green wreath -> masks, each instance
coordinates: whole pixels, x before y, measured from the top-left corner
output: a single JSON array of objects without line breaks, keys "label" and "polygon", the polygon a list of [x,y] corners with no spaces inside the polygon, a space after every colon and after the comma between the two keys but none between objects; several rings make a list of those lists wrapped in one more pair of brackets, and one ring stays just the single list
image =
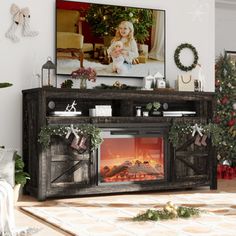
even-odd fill
[{"label": "green wreath", "polygon": [[[180,70],[185,71],[190,71],[196,67],[198,63],[198,53],[196,49],[193,45],[186,43],[184,43],[180,45],[176,48],[174,55],[174,59],[177,66]],[[185,66],[181,63],[180,58],[180,52],[184,49],[186,48],[190,49],[193,53],[194,57],[194,59],[193,63],[189,66]]]}]

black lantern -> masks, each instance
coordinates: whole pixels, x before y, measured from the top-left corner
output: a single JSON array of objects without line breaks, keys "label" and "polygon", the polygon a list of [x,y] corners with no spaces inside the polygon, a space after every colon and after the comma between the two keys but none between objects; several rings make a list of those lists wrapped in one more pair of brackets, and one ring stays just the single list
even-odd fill
[{"label": "black lantern", "polygon": [[56,72],[55,74],[56,67],[54,63],[52,62],[50,57],[48,57],[47,62],[42,66],[41,75],[41,86],[43,87],[47,86],[48,87],[57,87],[57,81]]}]

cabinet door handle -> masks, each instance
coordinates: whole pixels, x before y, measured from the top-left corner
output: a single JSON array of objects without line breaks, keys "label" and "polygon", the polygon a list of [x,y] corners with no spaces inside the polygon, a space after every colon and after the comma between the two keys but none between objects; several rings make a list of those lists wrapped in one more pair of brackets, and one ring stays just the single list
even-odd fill
[{"label": "cabinet door handle", "polygon": [[155,134],[157,135],[164,134],[159,131],[145,131],[145,134]]},{"label": "cabinet door handle", "polygon": [[111,130],[110,135],[137,135],[140,133],[137,131],[112,131]]}]

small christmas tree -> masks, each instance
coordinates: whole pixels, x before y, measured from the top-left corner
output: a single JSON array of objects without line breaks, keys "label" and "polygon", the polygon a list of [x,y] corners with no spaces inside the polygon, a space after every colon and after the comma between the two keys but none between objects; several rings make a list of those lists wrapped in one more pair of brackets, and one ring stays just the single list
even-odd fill
[{"label": "small christmas tree", "polygon": [[222,161],[227,159],[234,167],[236,164],[236,98],[236,67],[235,62],[233,62],[229,56],[225,55],[220,55],[216,62],[215,71],[215,80],[216,102],[216,107],[214,117],[214,122],[220,126],[224,130],[221,137],[222,137],[217,147],[218,159]]}]

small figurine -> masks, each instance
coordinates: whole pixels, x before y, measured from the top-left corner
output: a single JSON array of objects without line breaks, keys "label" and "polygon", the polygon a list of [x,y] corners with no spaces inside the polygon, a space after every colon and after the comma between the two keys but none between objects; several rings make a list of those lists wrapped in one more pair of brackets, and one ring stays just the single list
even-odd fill
[{"label": "small figurine", "polygon": [[67,112],[76,112],[76,108],[74,107],[78,104],[75,102],[75,99],[71,105],[69,103],[67,106],[65,110]]}]

